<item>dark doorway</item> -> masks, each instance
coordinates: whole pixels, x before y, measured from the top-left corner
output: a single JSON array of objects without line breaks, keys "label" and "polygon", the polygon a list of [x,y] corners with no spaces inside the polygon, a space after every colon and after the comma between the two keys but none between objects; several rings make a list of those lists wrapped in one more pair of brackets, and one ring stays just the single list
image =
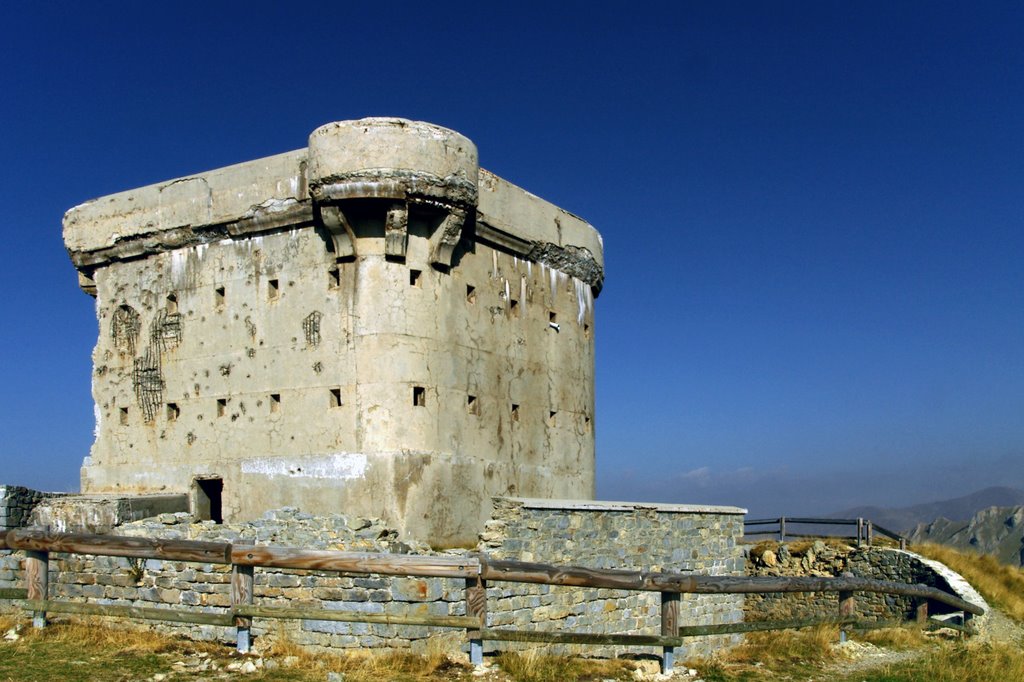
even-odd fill
[{"label": "dark doorway", "polygon": [[219,478],[195,479],[195,504],[194,515],[199,520],[212,520],[219,525],[223,522],[222,505],[223,479]]}]

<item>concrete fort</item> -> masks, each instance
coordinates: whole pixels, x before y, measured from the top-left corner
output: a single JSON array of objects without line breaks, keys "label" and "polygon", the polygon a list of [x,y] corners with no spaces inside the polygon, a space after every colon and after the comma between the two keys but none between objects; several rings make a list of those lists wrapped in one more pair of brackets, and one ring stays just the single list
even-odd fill
[{"label": "concrete fort", "polygon": [[63,237],[84,290],[96,297],[99,334],[92,361],[97,437],[81,474],[82,493],[188,495],[194,516],[242,522],[289,505],[307,512],[384,518],[405,536],[442,544],[473,542],[490,513],[492,496],[591,499],[594,479],[593,303],[603,283],[602,242],[594,227],[479,167],[474,143],[456,132],[428,124],[389,117],[326,124],[312,133],[304,149],[95,199],[66,212]]}]

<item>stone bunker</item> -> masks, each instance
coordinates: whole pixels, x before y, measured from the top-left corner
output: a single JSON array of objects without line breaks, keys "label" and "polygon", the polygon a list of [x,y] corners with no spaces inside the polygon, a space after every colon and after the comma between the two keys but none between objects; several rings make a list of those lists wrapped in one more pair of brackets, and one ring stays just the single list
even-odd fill
[{"label": "stone bunker", "polygon": [[97,438],[81,472],[82,493],[110,496],[185,495],[192,515],[217,521],[246,521],[274,508],[292,506],[314,514],[342,513],[385,519],[405,536],[444,545],[473,542],[490,514],[492,496],[590,499],[594,491],[594,301],[603,283],[602,238],[591,225],[479,167],[473,142],[440,126],[394,118],[373,118],[327,124],[312,132],[304,149],[99,198],[71,209],[64,217],[64,240],[85,291],[95,296],[99,333],[92,359]]}]

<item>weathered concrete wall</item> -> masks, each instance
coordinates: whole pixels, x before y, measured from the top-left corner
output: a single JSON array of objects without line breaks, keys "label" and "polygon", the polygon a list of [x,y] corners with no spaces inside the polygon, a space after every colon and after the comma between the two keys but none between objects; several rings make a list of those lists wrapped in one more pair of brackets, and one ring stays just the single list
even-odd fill
[{"label": "weathered concrete wall", "polygon": [[491,496],[506,495],[586,499],[592,497],[594,468],[593,301],[603,282],[602,247],[598,233],[583,221],[479,168],[473,142],[447,129],[396,119],[368,119],[327,125],[313,132],[307,149],[106,197],[74,208],[65,217],[63,236],[87,291],[95,292],[100,333],[93,355],[97,438],[82,471],[82,492],[202,494],[196,479],[222,479],[222,515],[229,520],[255,519],[266,509],[289,505],[313,512],[385,517],[407,535],[440,543],[472,542],[489,513]]},{"label": "weathered concrete wall", "polygon": [[[743,527],[740,511],[730,508],[687,508],[598,503],[594,506],[548,505],[532,500],[501,500],[478,549],[495,557],[600,567],[694,571],[716,575],[743,574],[743,559],[734,542]],[[139,606],[168,605],[213,611],[229,606],[229,568],[211,565],[105,558],[61,557],[51,561],[51,591],[60,598]],[[393,614],[465,615],[464,581],[339,575],[332,573],[256,569],[255,603],[351,610]],[[380,521],[336,516],[318,517],[292,510],[278,510],[257,521],[237,524],[190,523],[186,514],[171,514],[121,527],[119,534],[347,550],[428,553],[426,545],[405,543]],[[659,632],[658,595],[494,583],[488,589],[489,625],[597,632]],[[260,638],[284,631],[290,639],[307,646],[330,648],[374,647],[419,648],[436,629],[318,621],[256,621],[254,633]],[[696,597],[683,600],[680,619],[686,624],[736,622],[743,618],[743,597]],[[21,586],[21,557],[15,553],[0,558],[0,587]],[[163,625],[159,627],[203,638],[231,639],[231,629]],[[683,656],[705,655],[731,638],[694,638]],[[585,654],[611,655],[624,649],[587,647]],[[465,632],[454,632],[454,640],[465,643]],[[468,550],[452,550],[446,554],[464,554]]]},{"label": "weathered concrete wall", "polygon": [[45,527],[58,532],[97,533],[108,533],[120,525],[166,513],[187,512],[189,508],[187,495],[160,495],[102,496],[65,495],[58,497],[49,497],[39,502],[33,510],[28,525]]},{"label": "weathered concrete wall", "polygon": [[[984,606],[984,602],[972,589],[969,594],[964,592],[965,581],[952,578],[955,574],[947,568],[911,552],[879,547],[842,547],[817,541],[813,543],[801,542],[789,544],[761,543],[750,554],[748,565],[750,574],[760,576],[810,576],[833,577],[848,572],[858,577],[932,586]],[[765,595],[748,595],[746,602],[747,620],[777,620],[837,616],[840,610],[837,593],[778,593]],[[878,621],[914,618],[916,603],[913,598],[894,595],[857,593],[855,597],[856,615],[861,618]],[[931,613],[948,612],[948,607],[934,603]]]}]

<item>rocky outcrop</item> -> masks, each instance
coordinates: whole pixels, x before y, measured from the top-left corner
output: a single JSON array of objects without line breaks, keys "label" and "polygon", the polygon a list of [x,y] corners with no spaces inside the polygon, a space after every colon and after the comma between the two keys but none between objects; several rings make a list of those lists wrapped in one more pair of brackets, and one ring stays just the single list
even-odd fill
[{"label": "rocky outcrop", "polygon": [[1002,562],[1013,565],[1024,565],[1024,505],[1010,507],[990,507],[979,512],[966,522],[958,522],[943,518],[915,527],[909,537],[913,543],[931,542],[950,546],[961,550],[996,556]]}]

